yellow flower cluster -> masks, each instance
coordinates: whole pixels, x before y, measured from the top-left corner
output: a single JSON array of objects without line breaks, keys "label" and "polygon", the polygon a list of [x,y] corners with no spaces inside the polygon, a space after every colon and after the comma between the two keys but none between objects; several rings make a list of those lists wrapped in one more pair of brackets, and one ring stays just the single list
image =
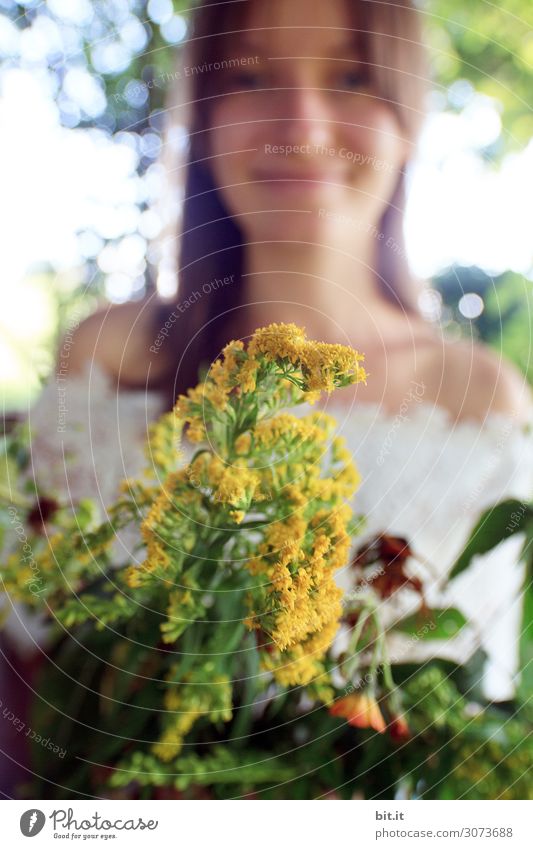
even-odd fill
[{"label": "yellow flower cluster", "polygon": [[[311,682],[321,684],[324,674],[323,659],[333,640],[338,629],[338,614],[319,631],[291,649],[285,652],[278,651],[264,656],[263,665],[266,670],[271,671],[278,684],[283,687],[304,686]],[[332,690],[322,684],[322,693],[321,700],[326,701],[331,697]]]},{"label": "yellow flower cluster", "polygon": [[215,499],[223,503],[232,505],[237,508],[244,506],[248,506],[252,499],[256,488],[259,482],[259,477],[257,473],[249,469],[245,466],[234,465],[232,466],[227,466],[223,471],[218,484],[215,495]]},{"label": "yellow flower cluster", "polygon": [[[281,398],[292,397],[293,401],[302,400],[311,403],[315,402],[322,391],[331,392],[337,387],[367,380],[362,363],[364,356],[348,346],[311,341],[307,339],[304,329],[292,324],[273,324],[255,331],[246,350],[241,340],[231,342],[223,348],[222,356],[212,366],[204,381],[179,398],[175,408],[175,415],[188,425],[187,436],[191,442],[198,443],[206,439],[211,412],[220,414],[227,410],[232,396],[238,398],[256,391],[258,378],[263,363],[277,369],[278,384],[273,393]],[[299,397],[294,395],[295,386],[299,386]]]},{"label": "yellow flower cluster", "polygon": [[[206,451],[198,455],[189,465],[186,470],[190,483],[194,486],[199,487],[211,494],[214,502],[235,507],[229,514],[236,521],[241,521],[244,517],[243,508],[247,509],[252,501],[258,502],[263,501],[267,497],[261,489],[265,475],[249,467],[245,459],[239,456],[231,463],[225,463],[217,456]],[[244,444],[250,444],[250,434],[243,434],[248,438],[245,442],[239,438],[235,443],[240,442],[241,450],[245,451]]]},{"label": "yellow flower cluster", "polygon": [[331,392],[338,386],[366,380],[366,373],[361,363],[365,357],[353,349],[344,345],[316,342],[307,339],[304,329],[293,324],[273,324],[255,332],[248,347],[249,356],[256,357],[261,354],[271,360],[287,359],[300,368],[308,391],[313,392],[324,391]]},{"label": "yellow flower cluster", "polygon": [[[186,468],[168,475],[164,487],[141,526],[148,553],[142,569],[130,569],[127,580],[132,587],[140,586],[149,574],[165,577],[175,556],[178,523],[186,524],[185,505],[197,506],[203,497],[211,504],[208,510],[225,509],[225,518],[241,525],[249,509],[265,508],[268,520],[263,523],[262,537],[246,562],[248,573],[260,582],[249,591],[250,609],[247,626],[267,632],[275,647],[265,662],[281,685],[304,685],[323,674],[321,662],[337,628],[341,613],[341,590],[335,585],[334,574],[347,560],[350,542],[346,528],[352,512],[344,500],[351,498],[360,480],[344,441],[335,435],[336,420],[322,411],[301,417],[284,412],[263,418],[240,416],[250,427],[229,437],[227,428],[240,413],[230,414],[228,405],[233,388],[236,400],[254,382],[262,359],[295,364],[292,376],[308,374],[313,387],[330,388],[344,376],[360,380],[359,355],[347,348],[308,342],[303,330],[294,326],[272,325],[255,333],[246,352],[240,341],[225,347],[224,358],[215,364],[208,379],[179,402],[178,418],[189,421],[189,429],[206,429],[197,416],[200,402],[210,401],[212,411],[205,416],[208,424],[226,409],[225,418],[218,419],[224,431],[220,453],[201,449]],[[192,601],[184,596],[174,602],[184,615]],[[165,532],[165,523],[173,525],[171,555]],[[169,641],[176,632],[170,617],[165,633]],[[330,476],[323,477],[322,468],[329,455]],[[283,380],[278,372],[272,385],[277,386]],[[180,548],[186,548],[180,536]]]},{"label": "yellow flower cluster", "polygon": [[149,436],[145,451],[149,465],[146,474],[152,476],[154,467],[158,474],[164,475],[172,471],[182,461],[181,442],[181,436],[183,424],[178,418],[175,409],[163,415],[155,422],[149,425]]},{"label": "yellow flower cluster", "polygon": [[[194,443],[200,442],[206,438],[205,422],[209,415],[210,406],[214,411],[222,412],[226,410],[230,394],[238,383],[239,359],[247,360],[244,350],[244,345],[240,340],[232,342],[225,346],[222,357],[215,361],[205,379],[194,388],[189,389],[186,396],[180,396],[174,409],[175,413],[188,425],[187,436],[190,441]],[[255,381],[251,386],[250,381],[252,373],[248,364],[245,377],[245,383],[250,385],[247,391],[252,391],[255,386]]]},{"label": "yellow flower cluster", "polygon": [[197,697],[184,705],[178,687],[167,690],[164,699],[164,704],[167,710],[177,712],[163,732],[159,741],[152,746],[153,753],[163,761],[168,762],[172,761],[181,751],[184,739],[199,717],[206,713],[207,703]]},{"label": "yellow flower cluster", "polygon": [[178,557],[191,549],[196,539],[194,528],[194,507],[201,499],[201,493],[190,485],[186,468],[168,474],[140,527],[142,538],[146,546],[146,556],[141,566],[130,566],[125,573],[126,584],[131,588],[137,588],[144,585],[151,574],[163,576],[172,563],[166,538],[166,531],[171,532],[173,540],[169,550]]},{"label": "yellow flower cluster", "polygon": [[[265,658],[266,668],[272,670],[277,681],[283,685],[305,685],[321,674],[322,668],[320,663],[334,636],[342,613],[341,599],[342,591],[335,583],[334,574],[347,560],[351,541],[346,528],[351,515],[351,507],[341,502],[339,492],[329,492],[328,496],[335,506],[313,510],[308,489],[291,484],[283,491],[295,507],[294,512],[286,519],[274,522],[266,529],[263,542],[259,545],[258,554],[248,561],[247,566],[251,574],[262,578],[267,592],[255,593],[256,601],[252,614],[247,620],[249,628],[259,628],[271,636],[276,652]],[[304,518],[310,509],[310,518]],[[311,492],[315,488],[311,479]],[[352,479],[357,480],[355,471]]]},{"label": "yellow flower cluster", "polygon": [[[163,641],[173,643],[191,621],[203,615],[201,587],[206,585],[180,573],[178,560],[189,552],[201,552],[203,529],[241,525],[247,514],[263,516],[260,533],[244,563],[252,585],[248,585],[249,615],[245,622],[250,629],[259,629],[271,639],[269,650],[261,651],[261,663],[281,686],[313,686],[317,693],[329,694],[323,659],[333,640],[342,613],[341,592],[335,582],[335,573],[347,560],[350,544],[347,525],[352,513],[347,503],[361,481],[343,439],[335,435],[336,421],[324,411],[301,417],[277,409],[300,400],[312,400],[319,392],[365,379],[361,355],[347,347],[307,341],[304,330],[293,325],[273,325],[256,331],[246,349],[241,341],[229,343],[202,383],[180,398],[173,412],[151,431],[152,460],[167,475],[141,527],[147,555],[141,568],[130,568],[126,579],[133,589],[152,577],[167,580],[175,587],[169,595],[167,619],[161,626]],[[212,714],[215,689],[190,684],[168,689],[164,705],[175,714],[152,749],[163,760],[171,760],[181,749],[183,739],[200,716]],[[190,442],[209,440],[186,467],[174,472],[166,457],[172,452],[176,458],[175,422],[187,423]],[[232,705],[230,690],[224,716]]]},{"label": "yellow flower cluster", "polygon": [[272,360],[279,359],[287,359],[294,364],[298,364],[302,357],[309,343],[304,328],[291,323],[275,324],[270,325],[256,330],[251,339],[248,348],[248,353],[254,357],[261,354]]},{"label": "yellow flower cluster", "polygon": [[326,434],[324,429],[315,424],[317,420],[317,413],[307,417],[299,417],[286,413],[280,413],[274,418],[264,420],[258,423],[254,431],[255,443],[262,448],[278,447],[281,441],[292,441],[296,440],[300,443],[315,440],[323,441]]},{"label": "yellow flower cluster", "polygon": [[[172,715],[165,721],[165,727],[158,742],[152,745],[152,752],[163,761],[168,762],[173,760],[181,751],[185,737],[199,718],[205,717],[214,722],[228,722],[232,717],[231,685],[227,678],[218,674],[213,675],[212,662],[203,663],[195,674],[188,676],[182,684],[169,686],[164,697],[164,706]],[[177,671],[175,667],[170,670],[168,679],[172,680]]]}]

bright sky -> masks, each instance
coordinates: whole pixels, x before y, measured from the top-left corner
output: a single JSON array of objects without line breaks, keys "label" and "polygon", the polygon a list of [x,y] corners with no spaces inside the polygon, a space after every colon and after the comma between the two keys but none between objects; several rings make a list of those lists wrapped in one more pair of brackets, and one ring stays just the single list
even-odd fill
[{"label": "bright sky", "polygon": [[454,262],[464,265],[477,265],[494,275],[509,269],[530,276],[533,270],[533,214],[531,200],[533,193],[533,141],[521,152],[508,155],[497,169],[480,156],[478,149],[496,140],[501,130],[498,111],[488,99],[476,95],[461,114],[439,113],[433,115],[422,137],[419,161],[412,182],[406,225],[407,248],[413,269],[420,275],[429,277]]}]

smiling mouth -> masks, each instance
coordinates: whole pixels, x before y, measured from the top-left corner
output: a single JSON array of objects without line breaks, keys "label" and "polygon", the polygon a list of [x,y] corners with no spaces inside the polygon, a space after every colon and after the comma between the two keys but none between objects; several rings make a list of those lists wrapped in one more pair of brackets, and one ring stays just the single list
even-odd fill
[{"label": "smiling mouth", "polygon": [[283,185],[312,184],[337,183],[344,182],[342,175],[337,172],[287,170],[267,169],[255,171],[252,176],[258,182],[274,182],[283,187]]}]

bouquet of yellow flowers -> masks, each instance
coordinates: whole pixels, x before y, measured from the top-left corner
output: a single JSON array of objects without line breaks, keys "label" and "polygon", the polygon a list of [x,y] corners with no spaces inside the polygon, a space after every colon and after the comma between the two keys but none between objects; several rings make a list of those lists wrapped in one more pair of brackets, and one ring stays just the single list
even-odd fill
[{"label": "bouquet of yellow flowers", "polygon": [[[332,696],[322,662],[337,630],[342,611],[340,590],[335,586],[334,572],[346,562],[351,539],[346,527],[352,513],[343,500],[353,495],[359,479],[341,439],[334,436],[334,420],[321,412],[301,418],[279,410],[365,377],[358,353],[344,347],[307,342],[304,333],[293,325],[272,326],[256,331],[246,351],[242,342],[229,343],[202,383],[179,400],[173,412],[154,425],[150,447],[154,467],[161,476],[141,528],[147,555],[141,566],[127,569],[124,580],[133,592],[163,594],[166,616],[160,627],[163,643],[174,644],[193,623],[198,654],[184,681],[182,664],[174,661],[164,677],[168,683],[163,700],[169,715],[164,720],[162,737],[152,750],[164,761],[171,761],[181,750],[184,737],[202,715],[214,722],[232,720],[233,681],[251,662],[246,653],[253,652],[254,673],[249,682],[246,699],[253,700],[258,670],[268,672],[281,687],[308,686],[320,699]],[[199,446],[188,465],[176,469],[177,452],[172,445],[185,422],[189,441]],[[127,486],[137,502],[134,483]]]},{"label": "bouquet of yellow flowers", "polygon": [[[35,798],[60,792],[61,797],[92,795],[227,797],[250,795],[312,798],[342,785],[350,795],[365,786],[385,795],[392,782],[419,780],[423,765],[409,746],[411,734],[403,710],[411,703],[413,727],[427,733],[429,711],[449,709],[450,719],[440,730],[445,735],[464,707],[442,669],[415,670],[401,692],[394,684],[378,613],[378,599],[390,594],[398,569],[378,573],[374,588],[368,582],[347,601],[337,585],[334,573],[347,563],[352,543],[364,521],[354,516],[350,504],[360,478],[333,418],[320,410],[300,416],[289,411],[303,403],[314,404],[322,394],[366,379],[362,355],[349,347],[309,341],[301,328],[288,324],[257,329],[246,347],[240,340],[229,343],[202,381],[152,426],[147,447],[148,467],[140,478],[124,480],[104,523],[97,523],[92,503],[82,501],[73,517],[48,505],[55,531],[22,569],[19,554],[12,554],[2,568],[3,584],[13,599],[39,609],[46,606],[55,634],[51,659],[39,682],[33,722],[69,754],[67,759],[43,760],[43,747],[34,747],[34,782],[27,792]],[[128,526],[141,530],[127,563],[116,564],[115,540]],[[351,630],[346,651],[339,658],[331,649],[342,618]],[[355,754],[354,735],[360,732],[382,740]],[[387,763],[394,745],[406,750],[393,763]]]}]

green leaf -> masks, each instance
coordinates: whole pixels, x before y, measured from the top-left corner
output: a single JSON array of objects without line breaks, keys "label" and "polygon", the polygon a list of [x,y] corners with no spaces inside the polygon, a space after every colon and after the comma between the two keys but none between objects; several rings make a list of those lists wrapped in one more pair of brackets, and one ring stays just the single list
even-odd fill
[{"label": "green leaf", "polygon": [[450,639],[456,635],[463,627],[467,621],[463,614],[456,608],[446,608],[442,609],[427,609],[416,613],[402,620],[395,625],[394,629],[411,635],[421,640]]},{"label": "green leaf", "polygon": [[517,693],[518,699],[525,704],[530,704],[531,695],[533,684],[533,522],[530,518],[525,528],[526,539],[521,553],[527,564],[524,580],[522,603],[522,612],[519,647],[520,665],[520,678]]},{"label": "green leaf", "polygon": [[530,699],[533,686],[533,592],[530,586],[526,586],[524,593],[523,600],[519,649],[520,659],[520,681],[518,687],[518,698],[526,704]]},{"label": "green leaf", "polygon": [[521,554],[521,558],[525,560],[528,566],[527,572],[528,576],[527,580],[532,581],[533,579],[533,518],[529,517],[524,529],[526,536]]},{"label": "green leaf", "polygon": [[527,522],[533,517],[533,507],[516,499],[509,499],[490,508],[482,514],[463,550],[450,572],[449,579],[455,577],[467,568],[475,555],[486,553],[496,547],[499,543],[515,534],[524,531]]},{"label": "green leaf", "polygon": [[76,510],[76,520],[78,529],[81,531],[90,529],[92,525],[96,524],[98,520],[98,509],[95,503],[91,499],[85,498],[80,500]]}]

